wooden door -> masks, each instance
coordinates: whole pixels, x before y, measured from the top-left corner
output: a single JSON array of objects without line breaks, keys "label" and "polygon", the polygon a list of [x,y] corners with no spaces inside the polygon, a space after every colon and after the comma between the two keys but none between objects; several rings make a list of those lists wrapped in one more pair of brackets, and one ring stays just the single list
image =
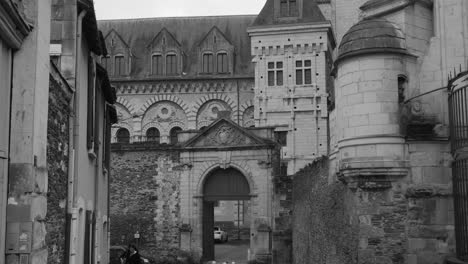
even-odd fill
[{"label": "wooden door", "polygon": [[203,261],[207,261],[214,260],[215,255],[214,248],[214,202],[210,201],[204,201],[203,204]]}]

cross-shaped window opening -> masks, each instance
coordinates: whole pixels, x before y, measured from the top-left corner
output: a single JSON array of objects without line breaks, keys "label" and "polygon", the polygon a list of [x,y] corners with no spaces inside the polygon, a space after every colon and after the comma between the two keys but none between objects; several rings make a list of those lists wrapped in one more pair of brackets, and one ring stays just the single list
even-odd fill
[{"label": "cross-shaped window opening", "polygon": [[311,60],[307,60],[301,61],[303,60],[300,60],[296,61],[296,85],[310,84],[312,83],[311,72]]},{"label": "cross-shaped window opening", "polygon": [[283,84],[283,62],[268,62],[268,86],[282,86]]}]

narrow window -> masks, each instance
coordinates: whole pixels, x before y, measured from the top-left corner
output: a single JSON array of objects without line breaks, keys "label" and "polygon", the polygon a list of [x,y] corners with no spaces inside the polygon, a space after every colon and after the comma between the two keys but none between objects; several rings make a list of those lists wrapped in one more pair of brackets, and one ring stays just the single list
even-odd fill
[{"label": "narrow window", "polygon": [[175,127],[170,130],[170,140],[171,144],[177,144],[178,142],[178,132],[182,131],[183,130],[179,127]]},{"label": "narrow window", "polygon": [[296,61],[296,85],[301,85],[303,84],[302,65],[302,61]]},{"label": "narrow window", "polygon": [[177,68],[177,56],[174,54],[170,54],[166,56],[166,74],[169,75],[175,75],[178,73]]},{"label": "narrow window", "polygon": [[298,12],[297,1],[295,0],[280,0],[280,16],[285,17],[291,17],[298,16]]},{"label": "narrow window", "polygon": [[203,53],[203,62],[202,60],[203,66],[203,73],[212,73],[213,71],[213,54],[209,53],[205,53],[204,55]]},{"label": "narrow window", "polygon": [[276,65],[276,78],[277,84],[278,86],[282,86],[283,84],[283,69],[282,71],[283,66],[283,62],[277,62]]},{"label": "narrow window", "polygon": [[160,133],[158,129],[153,127],[151,128],[149,128],[146,133],[147,141],[156,142],[156,143],[160,143]]},{"label": "narrow window", "polygon": [[120,128],[117,132],[116,135],[118,144],[119,143],[129,143],[130,139],[130,134],[128,130],[124,128]]},{"label": "narrow window", "polygon": [[124,56],[115,56],[114,69],[115,67],[114,75],[116,76],[120,76],[125,75],[125,65]]},{"label": "narrow window", "polygon": [[220,53],[218,54],[217,55],[217,69],[218,73],[228,73],[228,62],[227,53]]},{"label": "narrow window", "polygon": [[162,56],[160,55],[153,55],[152,58],[152,74],[155,75],[162,75],[163,73],[163,63]]},{"label": "narrow window", "polygon": [[280,0],[280,16],[284,17],[287,16],[288,16],[288,0]]},{"label": "narrow window", "polygon": [[401,75],[399,76],[398,77],[398,101],[400,104],[405,102],[405,92],[407,84],[407,79],[405,76]]}]

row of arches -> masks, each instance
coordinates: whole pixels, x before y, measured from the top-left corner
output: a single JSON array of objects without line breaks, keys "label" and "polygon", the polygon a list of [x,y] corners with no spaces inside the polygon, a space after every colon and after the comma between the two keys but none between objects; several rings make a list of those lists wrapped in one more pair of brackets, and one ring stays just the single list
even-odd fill
[{"label": "row of arches", "polygon": [[191,116],[187,112],[188,107],[184,104],[180,104],[169,100],[164,100],[156,101],[147,107],[143,115],[135,115],[130,112],[129,107],[131,107],[128,103],[121,100],[116,104],[119,122],[115,125],[113,130],[114,142],[121,142],[121,143],[138,141],[142,140],[170,144],[175,144],[177,141],[176,131],[191,129],[202,129],[208,126],[217,119],[222,111],[224,115],[228,115],[234,120],[240,119],[239,125],[246,127],[250,127],[254,126],[254,111],[253,106],[245,107],[242,115],[238,117],[237,113],[233,107],[225,101],[217,99],[208,100],[199,107],[195,116]]},{"label": "row of arches", "polygon": [[[147,130],[146,129],[145,141],[149,142],[153,142],[157,144],[161,144],[161,135],[160,131],[156,128],[152,127]],[[129,130],[125,128],[119,128],[116,133],[116,143],[130,143],[130,139],[131,139]],[[173,127],[170,131],[170,139],[169,144],[177,144],[178,142],[178,135],[177,137],[178,132],[182,131],[182,128],[178,127]]]}]

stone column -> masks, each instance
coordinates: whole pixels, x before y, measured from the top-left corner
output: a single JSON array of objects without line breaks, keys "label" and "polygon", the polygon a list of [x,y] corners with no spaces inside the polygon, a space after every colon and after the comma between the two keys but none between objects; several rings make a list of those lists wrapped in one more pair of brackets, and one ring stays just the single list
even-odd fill
[{"label": "stone column", "polygon": [[33,0],[23,1],[25,8],[25,13],[29,20],[34,22],[34,29],[24,42],[21,48],[14,55],[13,77],[12,82],[11,134],[10,143],[9,187],[7,213],[7,229],[10,233],[15,234],[24,239],[19,239],[20,247],[16,252],[8,250],[11,246],[7,245],[6,264],[18,263],[26,258],[32,263],[38,264],[47,263],[47,253],[45,219],[47,208],[47,187],[48,179],[46,159],[49,75],[49,52],[50,34],[51,4],[50,0],[39,1]]}]

